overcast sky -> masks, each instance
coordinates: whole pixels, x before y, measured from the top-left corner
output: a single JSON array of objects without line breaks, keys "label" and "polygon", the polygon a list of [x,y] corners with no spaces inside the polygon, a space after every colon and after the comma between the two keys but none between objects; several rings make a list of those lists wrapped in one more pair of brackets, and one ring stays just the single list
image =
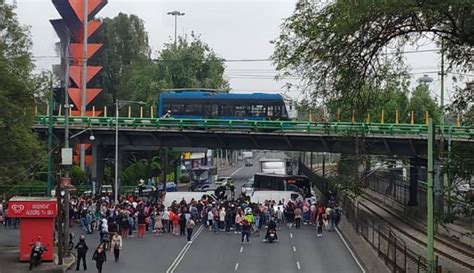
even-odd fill
[{"label": "overcast sky", "polygon": [[[97,17],[114,17],[120,12],[137,15],[144,20],[146,29],[149,33],[150,43],[154,51],[160,50],[165,42],[169,42],[174,35],[174,18],[165,14],[170,11],[178,10],[187,14],[178,19],[178,35],[188,34],[192,31],[201,35],[203,41],[207,42],[219,56],[229,60],[252,59],[266,59],[273,53],[273,47],[269,42],[279,35],[279,26],[284,18],[290,16],[293,11],[296,0],[190,0],[186,1],[174,0],[110,0]],[[36,58],[36,65],[39,70],[50,68],[52,64],[59,62],[55,55],[53,44],[59,40],[48,20],[60,17],[50,0],[17,0],[18,7],[17,11],[20,23],[30,26],[33,42],[33,53]],[[275,72],[270,62],[227,62],[225,76],[230,82],[231,88],[236,91],[257,91],[280,92],[284,82],[277,82],[272,79]],[[413,69],[414,80],[426,73],[435,80],[431,85],[432,95],[438,98],[440,89],[438,72],[440,58],[435,52],[406,54],[407,61]],[[435,45],[429,42],[417,49],[434,49]],[[300,97],[298,91],[294,90],[289,94],[293,97]],[[448,81],[448,95],[453,87]],[[445,99],[449,100],[449,94]]]}]

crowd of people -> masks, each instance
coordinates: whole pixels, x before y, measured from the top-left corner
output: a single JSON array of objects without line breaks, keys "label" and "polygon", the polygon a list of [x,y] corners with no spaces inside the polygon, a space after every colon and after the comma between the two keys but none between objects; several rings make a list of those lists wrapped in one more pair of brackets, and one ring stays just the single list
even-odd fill
[{"label": "crowd of people", "polygon": [[[121,250],[123,246],[123,239],[135,236],[140,239],[150,236],[161,236],[165,234],[184,237],[191,244],[193,231],[196,225],[203,225],[210,231],[216,233],[225,232],[239,234],[240,241],[250,243],[251,235],[258,235],[262,229],[271,228],[278,230],[284,225],[298,229],[303,225],[314,225],[317,229],[317,236],[322,236],[323,229],[331,232],[337,226],[340,220],[340,210],[334,197],[330,199],[327,208],[317,201],[312,202],[308,200],[267,200],[261,203],[252,203],[248,196],[242,195],[237,198],[216,200],[207,195],[203,195],[201,199],[181,200],[175,200],[168,206],[163,206],[163,199],[149,199],[137,197],[133,195],[122,196],[116,205],[111,195],[102,196],[79,196],[71,198],[70,209],[70,222],[71,228],[75,223],[81,227],[86,234],[99,233],[100,240],[93,255],[98,272],[102,272],[102,267],[107,258],[107,249],[114,255],[115,261],[119,261]],[[77,271],[81,261],[86,270],[86,255],[88,248],[83,235],[76,246],[78,260]],[[11,220],[3,219],[6,226],[11,224]],[[8,209],[4,204],[2,209]]]}]

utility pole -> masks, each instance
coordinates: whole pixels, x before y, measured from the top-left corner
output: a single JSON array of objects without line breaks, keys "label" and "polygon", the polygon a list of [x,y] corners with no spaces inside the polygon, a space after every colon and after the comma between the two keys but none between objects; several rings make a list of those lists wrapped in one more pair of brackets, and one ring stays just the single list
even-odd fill
[{"label": "utility pole", "polygon": [[433,242],[434,230],[433,199],[433,187],[434,165],[434,129],[433,120],[429,117],[428,132],[428,143],[427,152],[428,156],[427,169],[428,173],[427,182],[427,255],[426,259],[428,264],[427,273],[434,273],[434,265]]},{"label": "utility pole", "polygon": [[48,127],[48,168],[47,185],[47,189],[46,196],[51,197],[51,193],[53,181],[53,155],[52,151],[53,147],[53,110],[54,106],[53,85],[53,75],[51,75],[50,84],[50,95],[48,105],[48,120],[49,118]]},{"label": "utility pole", "polygon": [[[84,0],[84,5],[83,34],[83,66],[81,80],[82,85],[81,108],[81,116],[86,116],[86,107],[87,77],[87,62],[88,62],[87,58],[88,36],[88,0]],[[85,145],[81,143],[80,148],[80,167],[82,171],[85,171]]]},{"label": "utility pole", "polygon": [[176,48],[177,42],[177,22],[178,22],[177,20],[178,16],[183,16],[186,14],[175,10],[176,11],[169,12],[166,14],[171,15],[175,17],[175,25],[174,40],[174,44]]},{"label": "utility pole", "polygon": [[[64,95],[65,101],[64,100],[65,121],[64,149],[69,149],[69,111],[71,107],[69,100],[68,90],[69,86],[69,80],[70,74],[69,76],[70,62],[70,56],[69,52],[70,40],[69,36],[67,36],[66,48],[65,57],[66,61],[65,84],[65,93]],[[69,202],[65,197],[69,195],[69,191],[66,186],[64,190],[65,192],[64,207],[63,206],[64,216],[63,222],[64,228],[60,230],[63,231],[62,238],[62,242],[64,245],[64,249],[61,249],[61,251],[68,249],[68,245],[66,239],[69,232]],[[69,166],[64,166],[64,173],[65,171],[64,177],[69,178]],[[58,182],[59,188],[58,186],[59,192],[59,200],[60,198],[60,188],[61,178]]]}]

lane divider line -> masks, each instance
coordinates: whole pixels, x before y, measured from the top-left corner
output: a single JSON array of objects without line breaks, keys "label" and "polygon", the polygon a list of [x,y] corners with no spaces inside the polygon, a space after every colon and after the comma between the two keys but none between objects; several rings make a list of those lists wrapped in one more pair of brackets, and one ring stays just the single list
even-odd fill
[{"label": "lane divider line", "polygon": [[337,227],[335,229],[338,235],[346,247],[357,264],[361,270],[362,273],[366,273],[365,269],[364,268],[357,258],[352,250],[349,246],[348,244],[342,235]]},{"label": "lane divider line", "polygon": [[301,270],[301,266],[298,260],[296,263],[298,271],[299,270]]},{"label": "lane divider line", "polygon": [[243,166],[239,168],[230,175],[231,178],[238,172],[244,168],[246,166]]},{"label": "lane divider line", "polygon": [[293,252],[296,252],[296,247],[295,246],[291,247],[293,248]]},{"label": "lane divider line", "polygon": [[293,239],[293,235],[294,234],[290,233],[290,238]]},{"label": "lane divider line", "polygon": [[237,271],[239,266],[239,263],[236,263],[234,270]]},{"label": "lane divider line", "polygon": [[[173,273],[191,246],[192,245],[191,242],[187,242],[186,244],[179,253],[173,262],[167,270],[166,273]],[[204,227],[202,224],[198,229],[196,233],[192,236],[191,240],[193,241],[197,238],[204,228]]]},{"label": "lane divider line", "polygon": [[240,251],[241,254],[243,251],[243,246],[241,246]]}]

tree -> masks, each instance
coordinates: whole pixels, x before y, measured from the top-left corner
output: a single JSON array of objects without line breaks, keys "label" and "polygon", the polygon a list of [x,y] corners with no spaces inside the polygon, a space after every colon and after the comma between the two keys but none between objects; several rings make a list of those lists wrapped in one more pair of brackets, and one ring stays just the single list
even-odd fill
[{"label": "tree", "polygon": [[155,156],[150,159],[146,159],[136,160],[130,165],[122,172],[121,176],[123,180],[125,185],[135,185],[141,179],[147,179],[153,177],[159,176],[161,169],[160,158],[157,156]]},{"label": "tree", "polygon": [[192,33],[190,42],[185,38],[180,37],[176,46],[173,44],[166,44],[164,49],[159,54],[159,59],[152,61],[146,60],[138,63],[130,67],[130,68],[121,79],[118,88],[118,94],[121,99],[144,101],[151,105],[155,105],[160,92],[165,89],[182,88],[200,88],[223,89],[228,88],[228,83],[223,77],[225,67],[222,59],[218,58],[211,48]]},{"label": "tree", "polygon": [[46,158],[43,153],[41,145],[37,137],[30,129],[34,118],[35,93],[31,76],[33,65],[31,58],[31,42],[27,28],[19,24],[12,6],[5,3],[5,0],[0,0],[0,124],[0,183],[17,183],[22,182],[44,163]]},{"label": "tree", "polygon": [[117,94],[117,86],[122,78],[128,70],[130,66],[135,65],[145,60],[149,60],[151,52],[149,45],[148,34],[145,29],[143,20],[135,15],[129,15],[120,13],[115,18],[104,18],[104,29],[100,40],[103,44],[104,51],[102,56],[101,63],[104,67],[103,78],[103,83],[105,91],[115,99]]},{"label": "tree", "polygon": [[[384,86],[387,80],[404,74],[406,70],[403,61],[403,47],[407,44],[412,44],[428,36],[438,43],[443,43],[443,49],[450,64],[465,72],[474,61],[472,50],[474,43],[474,6],[471,0],[352,0],[338,0],[323,4],[319,1],[307,0],[299,0],[293,14],[282,23],[280,36],[274,41],[275,51],[272,58],[282,77],[295,74],[302,77],[304,84],[312,88],[317,95],[326,98],[351,100],[363,98],[365,88],[376,88]],[[363,103],[359,108],[364,109]],[[367,103],[367,99],[361,102]]]},{"label": "tree", "polygon": [[438,106],[436,101],[431,98],[428,85],[424,84],[419,84],[415,89],[412,94],[408,108],[408,112],[414,111],[414,119],[415,123],[425,123],[425,113],[428,111],[429,117],[433,118],[434,124],[439,124],[441,116],[441,111],[439,106]]}]

